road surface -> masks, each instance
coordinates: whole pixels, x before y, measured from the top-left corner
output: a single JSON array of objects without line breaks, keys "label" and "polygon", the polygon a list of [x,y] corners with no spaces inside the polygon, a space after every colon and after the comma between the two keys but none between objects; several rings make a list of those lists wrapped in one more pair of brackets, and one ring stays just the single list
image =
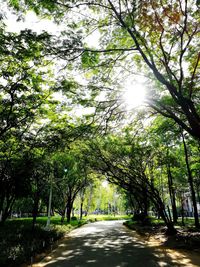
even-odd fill
[{"label": "road surface", "polygon": [[200,266],[200,258],[192,254],[165,249],[155,245],[152,246],[147,243],[133,231],[130,230],[123,226],[122,221],[104,221],[100,222],[97,222],[85,225],[82,227],[72,231],[59,245],[56,249],[39,263],[33,265],[33,267],[111,267],[164,267],[168,266],[187,267],[195,267]]}]

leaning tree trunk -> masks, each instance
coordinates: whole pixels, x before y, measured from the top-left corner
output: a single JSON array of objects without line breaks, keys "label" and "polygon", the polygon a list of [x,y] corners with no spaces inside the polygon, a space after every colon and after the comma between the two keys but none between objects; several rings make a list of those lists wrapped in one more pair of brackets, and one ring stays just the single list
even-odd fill
[{"label": "leaning tree trunk", "polygon": [[[152,183],[151,182],[145,174],[142,174],[144,175],[140,178],[143,178],[142,181],[143,186],[146,185],[146,194],[150,201],[151,201],[163,220],[164,221],[167,228],[166,233],[168,235],[174,235],[178,232],[177,231],[174,226],[174,224],[169,215],[166,211],[164,202],[163,201],[161,198],[159,191],[155,188],[154,184]],[[134,185],[136,192],[142,196],[143,196],[143,192],[144,193],[142,189],[141,184],[137,184],[135,183]]]},{"label": "leaning tree trunk", "polygon": [[157,203],[156,203],[158,211],[161,217],[165,223],[166,227],[167,227],[166,234],[169,235],[174,235],[178,232],[177,231],[174,226],[174,224],[171,219],[170,216],[171,215],[168,215],[165,209],[165,205],[163,204],[161,199],[157,199]]},{"label": "leaning tree trunk", "polygon": [[[173,221],[171,220],[169,215],[167,214],[163,200],[161,199],[159,191],[157,190],[151,182],[144,178],[143,182],[146,183],[147,187],[146,186],[147,190],[146,192],[149,199],[153,204],[156,209],[163,220],[167,228],[166,233],[168,235],[175,235],[177,232],[177,230],[175,229]],[[143,192],[140,186],[139,185],[135,188],[139,194],[143,195]]]},{"label": "leaning tree trunk", "polygon": [[82,220],[83,214],[83,201],[81,201],[80,206],[80,220]]},{"label": "leaning tree trunk", "polygon": [[161,217],[165,223],[165,224],[167,228],[166,234],[169,235],[174,235],[178,232],[177,231],[174,226],[174,224],[170,217],[167,213],[165,207],[165,205],[163,201],[160,196],[159,191],[151,184],[149,184],[149,190],[147,191],[149,198],[152,202],[154,205],[156,209],[159,213]]},{"label": "leaning tree trunk", "polygon": [[87,202],[86,213],[87,215],[89,213],[91,204],[92,203],[93,191],[93,186],[91,185],[90,184],[89,191],[90,189],[89,193],[89,197]]},{"label": "leaning tree trunk", "polygon": [[82,220],[83,214],[83,208],[84,198],[85,192],[84,187],[80,192],[80,220]]},{"label": "leaning tree trunk", "polygon": [[3,204],[2,203],[1,216],[0,225],[4,225],[5,221],[7,220],[11,213],[13,205],[15,201],[15,196],[7,196],[9,197],[5,197]]},{"label": "leaning tree trunk", "polygon": [[[135,204],[133,199],[133,195],[132,192],[129,196],[131,206],[132,210],[132,213],[134,213],[135,208]],[[139,202],[137,200],[137,196],[135,195],[134,197],[137,202]]]},{"label": "leaning tree trunk", "polygon": [[181,133],[184,147],[185,159],[188,175],[188,180],[190,187],[190,188],[192,199],[193,206],[194,212],[195,226],[198,228],[200,228],[198,213],[197,206],[196,197],[194,187],[194,183],[192,174],[189,163],[189,159],[188,152],[186,144],[184,135],[182,130],[181,129]]},{"label": "leaning tree trunk", "polygon": [[143,211],[145,219],[148,217],[148,213],[149,203],[149,199],[147,193],[147,189],[145,186],[143,189],[143,202],[144,206]]}]

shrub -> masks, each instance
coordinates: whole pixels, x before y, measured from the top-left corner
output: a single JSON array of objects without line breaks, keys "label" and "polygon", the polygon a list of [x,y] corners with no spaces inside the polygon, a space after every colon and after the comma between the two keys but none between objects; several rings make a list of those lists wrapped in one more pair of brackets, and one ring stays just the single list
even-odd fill
[{"label": "shrub", "polygon": [[71,217],[72,222],[73,221],[76,221],[78,219],[76,218],[78,217],[75,216]]},{"label": "shrub", "polygon": [[42,252],[47,248],[55,241],[59,239],[64,236],[66,232],[73,228],[71,225],[66,225],[62,226],[58,225],[54,225],[48,230],[45,229],[45,225],[41,224],[37,224],[33,233],[31,229],[32,224],[30,219],[18,219],[6,222],[6,224],[0,228],[0,267],[8,267],[20,265],[24,262],[30,262],[31,257]]}]

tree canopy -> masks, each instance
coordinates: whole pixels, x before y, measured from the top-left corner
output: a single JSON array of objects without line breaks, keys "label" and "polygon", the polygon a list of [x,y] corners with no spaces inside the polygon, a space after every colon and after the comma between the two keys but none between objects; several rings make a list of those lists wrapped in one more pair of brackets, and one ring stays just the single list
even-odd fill
[{"label": "tree canopy", "polygon": [[[199,32],[199,4],[191,0],[175,1],[127,1],[123,0],[81,1],[55,1],[13,0],[4,2],[7,12],[13,12],[18,18],[26,23],[26,10],[32,10],[43,22],[44,18],[57,25],[58,30],[55,34],[46,29],[39,33],[31,29],[25,29],[18,33],[7,31],[3,11],[1,20],[2,26],[0,33],[0,121],[0,168],[1,178],[0,207],[1,221],[9,216],[15,201],[29,195],[33,202],[33,217],[37,216],[40,201],[48,202],[48,189],[54,190],[52,207],[64,217],[66,212],[69,222],[75,199],[80,195],[80,199],[89,190],[88,200],[92,195],[91,184],[95,183],[91,177],[99,176],[122,188],[129,195],[133,208],[146,216],[151,208],[158,212],[165,222],[169,231],[176,232],[173,225],[177,220],[178,215],[183,208],[183,199],[186,193],[190,192],[194,213],[196,227],[199,227],[197,201],[199,194],[199,159],[200,121]],[[144,78],[143,82],[146,88],[146,97],[142,107],[128,110],[123,100],[127,82],[130,82],[133,91],[138,90],[136,84],[138,76]],[[23,179],[26,190],[22,186]]]}]

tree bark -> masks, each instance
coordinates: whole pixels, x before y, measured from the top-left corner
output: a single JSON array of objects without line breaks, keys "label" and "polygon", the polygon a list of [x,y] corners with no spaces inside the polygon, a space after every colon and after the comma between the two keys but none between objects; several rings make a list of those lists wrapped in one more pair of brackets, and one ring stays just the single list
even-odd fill
[{"label": "tree bark", "polygon": [[177,213],[176,200],[174,187],[173,182],[173,178],[171,173],[170,164],[167,164],[167,168],[168,180],[168,185],[170,197],[172,209],[173,222],[176,223],[177,223],[178,217]]},{"label": "tree bark", "polygon": [[92,200],[93,194],[93,187],[94,186],[90,185],[89,198],[88,199],[86,211],[87,215],[89,213]]},{"label": "tree bark", "polygon": [[5,197],[5,201],[4,201],[3,205],[5,205],[4,209],[2,205],[2,210],[0,211],[1,213],[1,219],[0,224],[3,225],[4,225],[5,221],[7,220],[11,213],[12,208],[15,201],[15,196],[7,196],[9,197]]},{"label": "tree bark", "polygon": [[65,213],[67,212],[64,211],[61,216],[61,225],[63,225],[65,217]]},{"label": "tree bark", "polygon": [[71,204],[71,200],[68,200],[67,207],[66,205],[67,209],[66,207],[66,213],[67,223],[69,223],[71,219],[72,206],[74,205]]},{"label": "tree bark", "polygon": [[32,231],[34,231],[37,217],[38,213],[39,200],[39,196],[36,192],[36,194],[34,198],[34,202],[32,214],[32,219],[33,217],[32,224]]},{"label": "tree bark", "polygon": [[81,201],[80,206],[80,220],[82,220],[83,214],[83,201]]},{"label": "tree bark", "polygon": [[183,201],[183,197],[181,197],[181,216],[182,222],[182,226],[185,226],[184,217],[184,208]]},{"label": "tree bark", "polygon": [[197,207],[196,196],[194,188],[194,183],[192,174],[189,163],[189,159],[187,147],[185,140],[185,138],[182,130],[181,129],[181,134],[183,142],[184,147],[185,159],[188,175],[188,180],[190,188],[192,200],[194,212],[195,226],[198,228],[200,228],[198,213]]}]

